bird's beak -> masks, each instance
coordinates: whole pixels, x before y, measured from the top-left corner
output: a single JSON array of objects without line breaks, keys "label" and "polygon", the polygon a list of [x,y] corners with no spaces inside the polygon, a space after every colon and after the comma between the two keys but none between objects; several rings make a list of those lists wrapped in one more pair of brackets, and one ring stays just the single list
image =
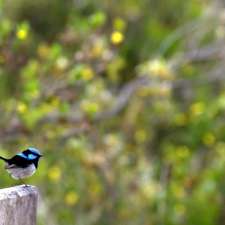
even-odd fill
[{"label": "bird's beak", "polygon": [[40,157],[43,157],[43,155],[40,155]]}]

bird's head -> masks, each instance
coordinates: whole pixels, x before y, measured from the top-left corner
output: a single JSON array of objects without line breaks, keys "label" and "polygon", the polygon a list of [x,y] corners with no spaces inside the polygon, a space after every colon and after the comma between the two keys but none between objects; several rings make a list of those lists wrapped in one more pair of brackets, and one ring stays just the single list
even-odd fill
[{"label": "bird's head", "polygon": [[28,148],[21,153],[24,154],[27,158],[29,160],[33,161],[33,162],[37,168],[38,165],[38,162],[40,158],[41,157],[43,156],[38,149],[37,149],[33,147],[30,147]]},{"label": "bird's head", "polygon": [[31,155],[31,157],[35,158],[39,158],[43,156],[38,149],[37,149],[33,147],[31,147],[27,148],[24,152],[23,150],[23,154],[25,154],[27,156]]},{"label": "bird's head", "polygon": [[37,156],[41,157],[42,155],[39,150],[33,147],[30,147],[26,150],[29,152],[31,153],[29,154],[33,154]]}]

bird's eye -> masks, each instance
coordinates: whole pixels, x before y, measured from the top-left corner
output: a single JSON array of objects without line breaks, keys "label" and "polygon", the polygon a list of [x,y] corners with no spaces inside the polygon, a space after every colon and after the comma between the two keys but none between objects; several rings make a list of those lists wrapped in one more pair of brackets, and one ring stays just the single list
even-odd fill
[{"label": "bird's eye", "polygon": [[37,156],[33,154],[29,154],[28,157],[28,159],[32,160],[36,158],[37,158]]}]

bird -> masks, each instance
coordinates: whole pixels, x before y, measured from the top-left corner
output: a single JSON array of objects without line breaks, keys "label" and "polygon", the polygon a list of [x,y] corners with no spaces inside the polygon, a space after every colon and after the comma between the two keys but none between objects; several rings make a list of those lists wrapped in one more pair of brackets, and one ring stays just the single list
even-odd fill
[{"label": "bird", "polygon": [[6,162],[5,167],[6,171],[10,174],[12,178],[23,181],[23,179],[31,176],[35,173],[38,167],[39,159],[43,156],[38,149],[37,149],[33,147],[28,147],[28,148],[12,157],[12,158],[7,159],[7,158],[0,156],[0,160],[1,159]]}]

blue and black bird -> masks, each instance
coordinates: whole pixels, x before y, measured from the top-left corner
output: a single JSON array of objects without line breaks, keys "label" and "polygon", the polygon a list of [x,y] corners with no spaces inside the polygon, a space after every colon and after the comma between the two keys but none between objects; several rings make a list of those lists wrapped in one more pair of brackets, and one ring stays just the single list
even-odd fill
[{"label": "blue and black bird", "polygon": [[28,148],[22,152],[17,154],[11,158],[9,159],[0,156],[0,159],[4,160],[6,163],[5,168],[7,171],[14,179],[21,180],[24,178],[32,176],[36,171],[38,167],[38,163],[41,156],[42,158],[42,155],[38,149],[31,147]]}]

